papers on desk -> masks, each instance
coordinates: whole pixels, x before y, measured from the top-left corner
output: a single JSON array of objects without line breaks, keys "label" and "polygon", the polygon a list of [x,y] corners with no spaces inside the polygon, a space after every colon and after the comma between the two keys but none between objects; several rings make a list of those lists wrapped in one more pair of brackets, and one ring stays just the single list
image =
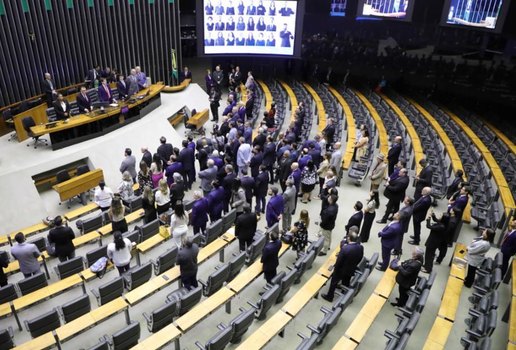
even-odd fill
[{"label": "papers on desk", "polygon": [[118,104],[117,103],[113,103],[108,106],[114,107],[118,107]]}]

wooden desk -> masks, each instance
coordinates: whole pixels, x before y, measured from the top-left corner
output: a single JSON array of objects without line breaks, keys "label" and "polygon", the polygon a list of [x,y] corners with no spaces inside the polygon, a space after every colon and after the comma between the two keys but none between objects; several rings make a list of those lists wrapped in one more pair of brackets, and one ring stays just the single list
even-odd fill
[{"label": "wooden desk", "polygon": [[274,337],[284,329],[291,320],[291,316],[290,316],[280,310],[267,320],[256,330],[246,339],[238,346],[237,350],[248,350],[261,349],[265,347],[270,341]]},{"label": "wooden desk", "polygon": [[40,222],[36,224],[20,230],[15,231],[9,234],[11,240],[14,240],[15,235],[19,232],[22,232],[25,236],[26,238],[38,233],[49,229],[49,228],[45,223],[41,222]]},{"label": "wooden desk", "polygon": [[129,304],[133,306],[156,292],[173,283],[179,279],[180,275],[180,271],[179,266],[174,266],[174,267],[166,271],[160,275],[153,278],[148,281],[142,285],[126,293],[124,297]]},{"label": "wooden desk", "polygon": [[205,123],[209,120],[209,109],[205,109],[201,111],[192,116],[187,120],[187,124],[193,125],[198,129],[202,128]]},{"label": "wooden desk", "polygon": [[77,176],[66,181],[60,183],[53,186],[53,189],[58,193],[60,197],[60,201],[63,202],[76,196],[98,186],[99,182],[104,179],[104,177],[102,169],[94,169],[84,174]]},{"label": "wooden desk", "polygon": [[295,317],[310,300],[316,295],[326,282],[328,279],[323,276],[318,274],[314,274],[296,293],[295,295],[291,297],[281,310],[286,313],[292,317]]},{"label": "wooden desk", "polygon": [[386,299],[388,299],[396,283],[396,276],[398,272],[388,268],[383,274],[382,278],[381,279],[377,285],[374,291],[377,294],[385,298]]},{"label": "wooden desk", "polygon": [[[184,315],[180,317],[175,321],[175,325],[183,332],[185,332],[191,328],[203,319],[223,305],[228,302],[231,298],[235,296],[235,293],[229,289],[224,287],[209,297],[202,301]],[[159,332],[155,334],[158,335]]]},{"label": "wooden desk", "polygon": [[136,248],[138,252],[143,254],[150,250],[156,246],[164,242],[165,238],[159,234],[156,234],[148,239],[141,243],[137,244]]},{"label": "wooden desk", "polygon": [[432,327],[430,332],[424,345],[423,350],[431,350],[444,349],[448,338],[450,333],[453,326],[453,322],[451,322],[440,317],[436,317],[436,319]]},{"label": "wooden desk", "polygon": [[73,239],[74,246],[77,248],[81,246],[92,242],[98,239],[102,236],[96,231],[92,231],[90,232],[85,234],[77,237]]},{"label": "wooden desk", "polygon": [[[139,209],[135,211],[126,215],[125,218],[128,225],[133,223],[143,218],[144,213],[144,209]],[[96,230],[103,237],[108,235],[112,233],[112,225],[113,224],[109,223]]]},{"label": "wooden desk", "polygon": [[337,247],[334,251],[329,254],[329,256],[326,260],[321,266],[317,272],[319,274],[327,278],[327,279],[331,278],[333,272],[333,268],[330,272],[329,267],[334,265],[336,263],[337,257],[340,251],[340,246],[337,246]]},{"label": "wooden desk", "polygon": [[14,348],[16,350],[38,350],[50,348],[56,346],[56,341],[52,333],[48,332],[44,334],[31,340],[19,345]]},{"label": "wooden desk", "polygon": [[168,86],[168,85],[163,88],[162,92],[169,93],[173,93],[181,91],[185,89],[190,85],[191,81],[191,79],[186,79],[178,85],[174,86]]},{"label": "wooden desk", "polygon": [[[452,263],[450,271],[450,275],[462,280],[464,280],[465,279],[467,267],[464,267],[458,264]],[[464,259],[467,253],[466,251],[466,247],[464,244],[457,242],[454,250],[454,254],[453,257]]]},{"label": "wooden desk", "polygon": [[380,95],[382,98],[397,115],[404,125],[411,139],[414,152],[415,156],[416,168],[416,174],[419,174],[421,167],[419,163],[420,160],[425,158],[425,157],[422,145],[418,135],[413,125],[406,115],[401,110],[389,97],[382,93]]},{"label": "wooden desk", "polygon": [[157,332],[151,335],[145,339],[140,341],[137,345],[131,348],[133,350],[150,350],[159,349],[164,347],[171,342],[179,338],[182,334],[180,330],[173,324],[169,324],[161,330],[160,336],[156,336]]},{"label": "wooden desk", "polygon": [[354,149],[356,141],[356,126],[352,111],[348,104],[343,97],[337,90],[332,87],[327,88],[334,96],[342,107],[345,115],[347,127],[347,143],[345,151],[343,158],[342,168],[345,170],[349,169],[353,158]]},{"label": "wooden desk", "polygon": [[345,333],[347,337],[357,343],[360,343],[369,328],[374,321],[376,317],[385,303],[386,299],[382,297],[375,294],[372,294],[367,301]]},{"label": "wooden desk", "polygon": [[463,280],[462,280],[450,275],[446,286],[438,313],[438,317],[439,316],[454,323],[455,320],[456,312],[457,311],[460,300],[461,291],[464,284]]},{"label": "wooden desk", "polygon": [[98,206],[96,203],[92,202],[86,205],[71,211],[65,214],[64,217],[67,221],[71,221],[76,219],[82,216],[90,213],[100,208]]},{"label": "wooden desk", "polygon": [[509,343],[511,343],[516,346],[516,297],[512,295],[511,304],[510,314],[509,321],[509,335],[508,340],[509,338]]},{"label": "wooden desk", "polygon": [[366,97],[362,93],[357,90],[353,90],[356,95],[361,101],[365,106],[369,112],[375,122],[378,131],[380,143],[380,152],[387,156],[388,152],[388,134],[383,121],[376,110]]},{"label": "wooden desk", "polygon": [[359,345],[350,339],[345,336],[342,336],[337,343],[332,349],[333,350],[354,350]]}]

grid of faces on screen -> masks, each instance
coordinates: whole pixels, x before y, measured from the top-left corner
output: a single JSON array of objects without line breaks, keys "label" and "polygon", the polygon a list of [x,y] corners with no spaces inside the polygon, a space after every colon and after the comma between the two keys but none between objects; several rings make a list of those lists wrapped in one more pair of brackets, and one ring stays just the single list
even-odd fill
[{"label": "grid of faces on screen", "polygon": [[297,1],[227,0],[204,0],[203,6],[204,22],[204,48],[205,54],[227,54],[234,53],[257,54],[293,55],[296,25]]}]

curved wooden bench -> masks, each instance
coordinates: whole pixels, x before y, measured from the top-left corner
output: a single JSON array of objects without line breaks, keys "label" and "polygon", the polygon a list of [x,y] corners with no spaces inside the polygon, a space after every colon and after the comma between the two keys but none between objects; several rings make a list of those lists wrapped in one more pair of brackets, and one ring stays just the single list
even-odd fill
[{"label": "curved wooden bench", "polygon": [[356,126],[352,111],[348,104],[340,93],[332,87],[328,87],[329,91],[333,94],[343,108],[346,119],[347,129],[347,141],[345,153],[343,157],[342,168],[345,170],[349,169],[350,166],[353,159],[354,148],[356,141]]},{"label": "curved wooden bench", "polygon": [[516,154],[516,145],[501,131],[490,123],[484,120],[482,120],[483,123],[496,134],[496,135],[502,142],[506,144],[506,145],[513,154]]},{"label": "curved wooden bench", "polygon": [[190,85],[191,81],[191,79],[185,79],[181,84],[174,86],[168,86],[168,85],[163,88],[162,92],[167,93],[172,93],[179,92],[184,90]]},{"label": "curved wooden bench", "polygon": [[387,156],[389,148],[388,145],[388,135],[383,121],[376,110],[367,98],[363,94],[356,90],[352,90],[358,97],[362,102],[370,113],[373,118],[378,129],[380,145],[380,152]]},{"label": "curved wooden bench", "polygon": [[291,111],[291,115],[290,122],[296,121],[295,120],[295,110],[297,109],[298,105],[298,101],[296,96],[292,89],[286,82],[282,81],[280,81],[280,83],[287,93],[289,97],[291,104],[291,108],[290,106]]},{"label": "curved wooden bench", "polygon": [[497,163],[492,154],[484,143],[462,119],[448,109],[443,108],[443,110],[463,131],[472,141],[478,149],[484,158],[493,175],[495,182],[498,187],[502,203],[505,209],[505,215],[508,216],[511,209],[516,208],[514,198],[504,175]]},{"label": "curved wooden bench", "polygon": [[[421,114],[432,126],[439,136],[450,158],[452,166],[454,173],[460,170],[464,169],[462,162],[455,147],[445,131],[442,127],[429,112],[420,105],[415,101],[407,97],[405,97]],[[467,223],[471,222],[471,206],[468,200],[467,208],[465,208],[462,219]],[[466,173],[464,176],[465,181],[467,181]]]},{"label": "curved wooden bench", "polygon": [[316,104],[317,108],[318,120],[319,129],[319,133],[323,133],[322,132],[326,126],[326,114],[324,106],[321,99],[320,98],[315,90],[307,83],[302,83],[305,88],[310,94],[314,100]]}]

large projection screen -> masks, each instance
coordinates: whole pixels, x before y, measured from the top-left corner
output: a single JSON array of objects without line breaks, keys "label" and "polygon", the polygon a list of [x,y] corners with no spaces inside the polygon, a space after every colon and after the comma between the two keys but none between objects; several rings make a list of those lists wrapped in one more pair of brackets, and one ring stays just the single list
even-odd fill
[{"label": "large projection screen", "polygon": [[[201,54],[208,55],[261,55],[298,56],[300,40],[302,19],[303,13],[300,1],[291,0],[285,1],[261,0],[199,0],[198,5],[198,11],[202,11],[202,15],[198,14],[198,45]],[[199,24],[199,18],[203,20]]]},{"label": "large projection screen", "polygon": [[507,13],[508,7],[510,0],[447,0],[444,7],[441,24],[449,26],[460,26],[500,32],[502,29],[504,20]]},{"label": "large projection screen", "polygon": [[357,16],[371,17],[400,20],[409,21],[412,19],[412,15],[414,3],[415,0],[359,0]]}]

